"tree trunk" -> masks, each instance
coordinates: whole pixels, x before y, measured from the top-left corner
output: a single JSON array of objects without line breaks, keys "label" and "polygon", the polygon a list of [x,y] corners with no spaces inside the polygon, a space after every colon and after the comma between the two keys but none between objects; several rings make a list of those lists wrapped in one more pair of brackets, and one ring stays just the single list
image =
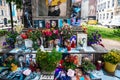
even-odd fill
[{"label": "tree trunk", "polygon": [[11,23],[12,31],[13,29],[13,21],[12,10],[12,6],[10,1],[9,3],[10,13]]}]

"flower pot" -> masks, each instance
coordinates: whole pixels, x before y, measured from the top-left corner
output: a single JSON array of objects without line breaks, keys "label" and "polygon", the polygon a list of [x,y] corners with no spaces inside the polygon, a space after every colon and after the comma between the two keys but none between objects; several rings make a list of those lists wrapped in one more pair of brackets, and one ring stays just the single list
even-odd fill
[{"label": "flower pot", "polygon": [[108,72],[114,72],[117,66],[117,64],[113,64],[108,62],[105,62],[104,69]]}]

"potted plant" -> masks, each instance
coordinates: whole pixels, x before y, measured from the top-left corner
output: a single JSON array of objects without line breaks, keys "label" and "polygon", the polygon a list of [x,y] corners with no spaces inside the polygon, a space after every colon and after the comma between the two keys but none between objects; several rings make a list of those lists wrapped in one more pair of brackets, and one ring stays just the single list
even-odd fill
[{"label": "potted plant", "polygon": [[44,52],[39,49],[38,50],[36,56],[36,61],[38,65],[41,69],[42,72],[45,72],[43,71],[48,72],[53,72],[55,70],[58,63],[61,59],[62,58],[62,54],[59,52],[58,52],[54,49],[50,52],[46,52],[48,51]]},{"label": "potted plant", "polygon": [[83,67],[84,72],[89,73],[89,71],[92,71],[96,69],[95,65],[89,60],[83,60],[82,64],[81,65],[82,69]]},{"label": "potted plant", "polygon": [[41,31],[38,29],[34,30],[36,31],[30,30],[29,29],[26,33],[28,37],[28,39],[32,40],[33,44],[32,45],[35,51],[36,50],[39,48],[40,44]]},{"label": "potted plant", "polygon": [[112,50],[110,51],[106,54],[103,55],[103,59],[105,62],[105,63],[104,67],[107,72],[114,72],[118,63],[120,63],[120,51],[118,50]]},{"label": "potted plant", "polygon": [[56,38],[57,40],[59,37],[59,30],[58,29],[50,28],[48,29],[43,29],[42,31],[42,35],[44,42],[44,47],[48,48],[49,47],[53,47],[49,45],[53,45]]},{"label": "potted plant", "polygon": [[88,45],[90,46],[94,44],[100,45],[104,47],[104,45],[102,43],[102,37],[100,33],[98,32],[100,31],[95,31],[90,34],[89,32],[88,37]]}]

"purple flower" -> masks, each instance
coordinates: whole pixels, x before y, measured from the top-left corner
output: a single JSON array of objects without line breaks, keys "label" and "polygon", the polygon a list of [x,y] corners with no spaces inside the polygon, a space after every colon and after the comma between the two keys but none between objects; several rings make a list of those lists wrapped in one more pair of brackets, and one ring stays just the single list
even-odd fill
[{"label": "purple flower", "polygon": [[3,44],[1,45],[6,46],[7,44],[7,42],[3,42]]}]

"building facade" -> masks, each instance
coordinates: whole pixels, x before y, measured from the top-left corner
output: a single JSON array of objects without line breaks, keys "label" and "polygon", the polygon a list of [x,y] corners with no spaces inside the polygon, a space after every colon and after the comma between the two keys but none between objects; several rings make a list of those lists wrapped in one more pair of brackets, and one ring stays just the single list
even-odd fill
[{"label": "building facade", "polygon": [[89,0],[82,0],[81,11],[81,16],[83,20],[84,18],[84,20],[88,18],[89,8]]},{"label": "building facade", "polygon": [[[0,23],[6,24],[7,23],[10,21],[10,13],[9,4],[5,1],[7,0],[0,0]],[[18,21],[17,13],[16,4],[15,6],[12,2],[12,13],[13,19],[14,21]]]},{"label": "building facade", "polygon": [[7,20],[11,19],[10,18],[9,11],[9,7],[7,3],[6,4],[6,0],[0,0],[0,22],[3,23]]},{"label": "building facade", "polygon": [[120,14],[120,0],[97,0],[97,14],[96,14],[98,22],[101,23],[108,23],[115,17],[119,16]]},{"label": "building facade", "polygon": [[90,19],[95,20],[96,20],[96,7],[97,9],[96,5],[97,3],[96,2],[98,1],[94,0],[82,0],[82,4],[81,8],[82,10],[81,11],[81,15],[82,19],[87,20],[92,20]]}]

